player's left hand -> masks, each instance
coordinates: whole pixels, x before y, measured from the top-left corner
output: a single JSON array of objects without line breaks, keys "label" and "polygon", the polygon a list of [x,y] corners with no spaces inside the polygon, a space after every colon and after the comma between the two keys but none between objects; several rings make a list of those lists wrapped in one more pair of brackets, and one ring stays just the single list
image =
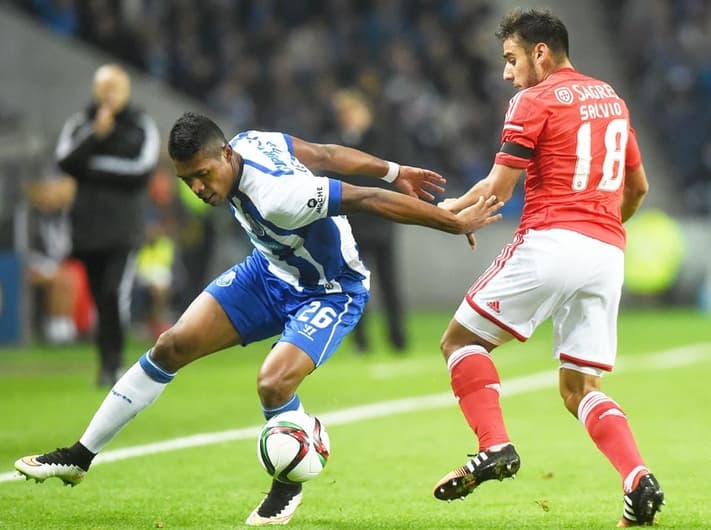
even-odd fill
[{"label": "player's left hand", "polygon": [[456,214],[461,210],[458,206],[458,199],[454,198],[446,198],[438,203],[437,206],[444,209]]},{"label": "player's left hand", "polygon": [[401,165],[398,176],[394,182],[394,184],[400,192],[415,197],[429,201],[435,200],[433,193],[440,193],[444,191],[444,185],[447,181],[444,177],[433,171],[425,169]]}]

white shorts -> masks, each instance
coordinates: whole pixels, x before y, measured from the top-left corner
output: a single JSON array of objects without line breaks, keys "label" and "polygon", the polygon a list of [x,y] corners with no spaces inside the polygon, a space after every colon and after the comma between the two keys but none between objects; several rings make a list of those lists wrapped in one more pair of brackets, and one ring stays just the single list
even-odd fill
[{"label": "white shorts", "polygon": [[457,310],[454,317],[461,325],[490,343],[500,345],[514,338],[525,342],[542,322],[551,316],[554,330],[554,357],[572,367],[590,368],[589,373],[596,373],[600,370],[611,371],[615,362],[617,343],[617,318],[624,273],[624,254],[620,248],[569,230],[551,229],[547,230],[530,230],[516,236],[472,286]]}]

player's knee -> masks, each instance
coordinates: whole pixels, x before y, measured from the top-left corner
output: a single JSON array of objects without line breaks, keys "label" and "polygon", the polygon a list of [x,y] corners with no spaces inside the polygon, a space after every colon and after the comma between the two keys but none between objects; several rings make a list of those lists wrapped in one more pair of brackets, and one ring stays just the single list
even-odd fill
[{"label": "player's knee", "polygon": [[577,418],[580,403],[585,396],[590,392],[599,390],[599,387],[591,385],[575,386],[569,386],[561,385],[560,394],[566,408],[571,414]]},{"label": "player's knee", "polygon": [[450,333],[446,331],[440,340],[440,350],[445,360],[448,360],[451,355],[456,351],[462,348],[473,346],[480,346],[488,352],[491,352],[495,346],[471,335],[464,337],[460,335]]},{"label": "player's knee", "polygon": [[449,333],[445,332],[442,336],[440,340],[440,350],[445,360],[447,360],[452,353],[458,348],[457,343],[454,341]]},{"label": "player's knee", "polygon": [[583,395],[578,392],[565,390],[561,389],[561,397],[563,401],[565,408],[573,415],[577,418],[577,413],[579,404],[582,399]]},{"label": "player's knee", "polygon": [[162,368],[170,372],[176,371],[187,363],[185,353],[186,349],[181,346],[181,340],[178,332],[172,327],[160,334],[156,342],[151,351],[151,359]]},{"label": "player's knee", "polygon": [[567,410],[577,418],[579,405],[583,398],[589,393],[600,389],[600,379],[599,375],[584,372],[577,368],[563,366],[560,371],[559,388],[561,397]]},{"label": "player's knee", "polygon": [[291,384],[289,384],[288,379],[281,376],[270,371],[264,370],[260,370],[257,381],[257,390],[261,401],[264,406],[268,408],[274,408],[280,406],[292,396],[295,390]]}]

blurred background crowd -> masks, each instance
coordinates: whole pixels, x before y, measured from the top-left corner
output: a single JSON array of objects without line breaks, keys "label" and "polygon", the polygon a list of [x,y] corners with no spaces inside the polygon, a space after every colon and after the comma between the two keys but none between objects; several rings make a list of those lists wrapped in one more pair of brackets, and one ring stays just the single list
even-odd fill
[{"label": "blurred background crowd", "polygon": [[389,136],[405,137],[388,157],[437,170],[450,177],[450,189],[455,193],[485,175],[498,143],[497,133],[503,107],[511,94],[503,93],[491,79],[500,76],[498,56],[489,54],[492,36],[480,29],[491,14],[490,0],[376,0],[310,0],[306,1],[274,0],[179,0],[171,3],[151,0],[34,0],[17,2],[56,31],[76,37],[101,48],[210,106],[228,121],[234,132],[248,128],[281,130],[315,141],[326,139],[334,126],[332,114],[312,111],[329,106],[332,94],[341,87],[357,87],[369,97],[379,118],[374,126],[386,129]]},{"label": "blurred background crowd", "polygon": [[608,20],[635,97],[648,121],[653,124],[659,144],[673,165],[675,176],[674,188],[680,190],[686,211],[706,215],[711,213],[711,0],[606,0]]},{"label": "blurred background crowd", "polygon": [[[386,158],[433,169],[448,177],[447,195],[460,193],[486,174],[499,146],[499,133],[506,105],[514,90],[500,81],[502,66],[499,45],[491,33],[492,21],[500,17],[493,0],[174,0],[11,0],[7,1],[51,31],[96,48],[204,105],[223,121],[228,135],[246,129],[280,130],[312,141],[344,143],[367,149]],[[711,216],[711,0],[603,0],[607,31],[624,69],[629,94],[624,97],[635,102],[637,126],[646,125],[673,169],[673,189],[682,190],[683,210],[692,215]],[[214,218],[183,189],[177,188],[168,163],[163,159],[149,185],[150,208],[146,244],[139,259],[135,318],[151,322],[148,333],[158,334],[207,282],[207,260],[214,251]],[[506,215],[516,217],[521,207],[520,189],[506,206]],[[391,327],[394,344],[404,345],[404,332],[396,321]]]}]

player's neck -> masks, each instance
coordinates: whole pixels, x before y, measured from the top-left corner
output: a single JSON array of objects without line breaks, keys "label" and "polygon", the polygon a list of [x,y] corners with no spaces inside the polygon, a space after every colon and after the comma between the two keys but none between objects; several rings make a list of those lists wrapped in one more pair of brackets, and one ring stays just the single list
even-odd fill
[{"label": "player's neck", "polygon": [[544,70],[543,75],[541,80],[545,80],[553,74],[561,70],[566,69],[573,69],[574,67],[568,58],[556,63],[551,63],[548,68]]},{"label": "player's neck", "polygon": [[232,163],[233,171],[233,183],[230,192],[230,197],[233,197],[236,193],[238,189],[240,180],[244,169],[244,160],[242,156],[238,153],[234,151],[233,164]]}]

